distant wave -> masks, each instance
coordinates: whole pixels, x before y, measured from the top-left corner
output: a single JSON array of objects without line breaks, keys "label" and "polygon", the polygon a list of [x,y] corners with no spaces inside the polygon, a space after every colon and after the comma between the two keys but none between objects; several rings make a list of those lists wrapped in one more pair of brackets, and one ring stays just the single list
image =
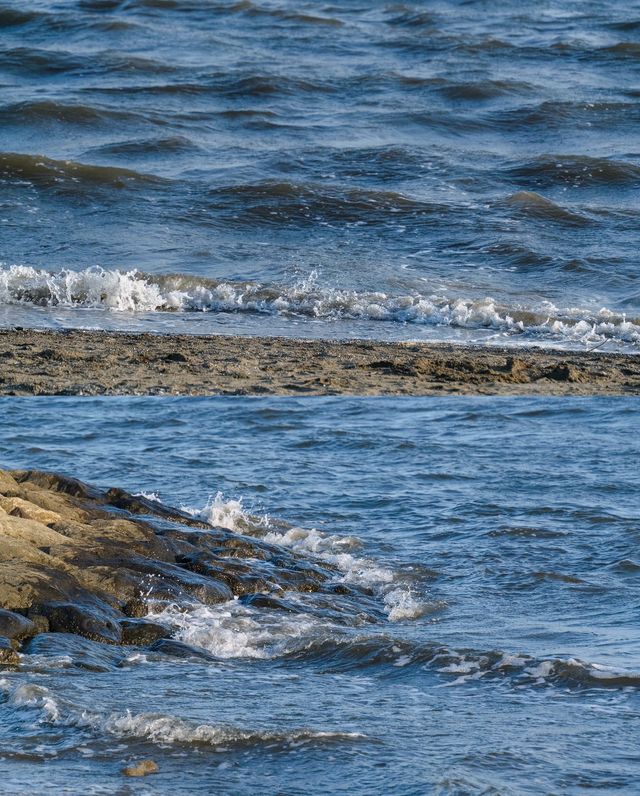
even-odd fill
[{"label": "distant wave", "polygon": [[23,126],[28,123],[44,124],[59,123],[74,125],[108,124],[137,121],[146,122],[146,116],[130,111],[92,105],[73,103],[66,103],[49,100],[20,102],[0,107],[0,120],[5,124],[15,124]]},{"label": "distant wave", "polygon": [[319,286],[314,276],[293,285],[268,285],[250,281],[217,280],[183,274],[153,275],[134,271],[108,270],[99,267],[51,272],[26,266],[11,265],[0,269],[0,304],[71,308],[96,308],[125,313],[154,312],[216,312],[298,316],[331,320],[363,320],[470,329],[485,329],[508,335],[523,335],[532,339],[597,343],[609,341],[640,346],[640,318],[627,316],[604,307],[598,310],[576,307],[560,308],[547,301],[533,307],[521,305],[509,306],[490,297],[472,298],[413,292],[395,295],[380,291],[358,291]]},{"label": "distant wave", "polygon": [[507,177],[520,184],[524,180],[537,187],[554,187],[558,185],[570,185],[574,187],[606,185],[617,186],[634,186],[640,184],[640,166],[626,161],[577,155],[548,154],[540,156],[527,162],[516,164],[505,172]]},{"label": "distant wave", "polygon": [[584,226],[590,223],[590,219],[583,215],[571,211],[533,191],[519,191],[505,198],[504,204],[517,210],[530,217],[575,226]]},{"label": "distant wave", "polygon": [[108,185],[120,187],[132,182],[156,183],[163,182],[159,177],[134,171],[130,169],[112,166],[102,166],[67,160],[58,160],[38,155],[4,152],[0,152],[0,177],[14,179],[27,180],[36,185],[49,185],[66,183],[86,183],[92,185]]}]

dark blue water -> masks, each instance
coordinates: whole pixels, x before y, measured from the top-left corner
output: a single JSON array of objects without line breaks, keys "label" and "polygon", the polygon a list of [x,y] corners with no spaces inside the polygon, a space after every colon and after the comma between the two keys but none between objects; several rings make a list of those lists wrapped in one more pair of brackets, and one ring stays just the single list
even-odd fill
[{"label": "dark blue water", "polygon": [[[24,656],[21,670],[1,675],[0,770],[6,793],[58,793],[403,794],[635,794],[640,769],[636,752],[640,714],[640,635],[637,622],[639,520],[637,402],[631,399],[9,399],[0,401],[0,447],[2,466],[51,468],[105,486],[117,485],[200,511],[211,520],[337,564],[346,583],[367,584],[380,611],[374,622],[299,608],[291,613],[234,602],[216,606],[153,607],[180,638],[219,655],[217,664],[127,653],[126,660],[93,673],[75,666],[73,655]],[[152,757],[161,768],[155,777],[123,786],[119,768],[133,757]]]},{"label": "dark blue water", "polygon": [[0,322],[30,326],[77,326],[332,337],[437,338],[636,350],[640,339],[638,267],[640,156],[640,3],[615,0],[525,3],[448,0],[416,3],[302,2],[287,0],[1,0],[0,21]]}]

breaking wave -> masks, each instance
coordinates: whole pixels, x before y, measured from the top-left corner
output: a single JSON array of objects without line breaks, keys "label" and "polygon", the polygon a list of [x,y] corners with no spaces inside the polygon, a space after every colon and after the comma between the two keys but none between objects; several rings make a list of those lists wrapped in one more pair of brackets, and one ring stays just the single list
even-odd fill
[{"label": "breaking wave", "polygon": [[237,600],[216,606],[194,605],[187,609],[170,606],[149,616],[155,620],[172,626],[177,639],[223,660],[242,658],[258,660],[282,659],[319,667],[324,671],[351,671],[378,667],[399,677],[420,672],[436,675],[444,687],[456,687],[476,681],[509,681],[515,686],[556,686],[577,689],[593,688],[602,689],[640,688],[640,672],[570,657],[542,657],[500,650],[457,649],[438,642],[416,643],[371,626],[363,627],[345,627],[306,613],[290,614],[280,611],[258,610]]},{"label": "breaking wave", "polygon": [[309,278],[290,286],[267,285],[252,281],[217,280],[182,274],[153,275],[135,271],[109,270],[98,267],[52,272],[27,266],[13,265],[0,269],[0,303],[69,308],[96,308],[125,313],[160,312],[252,313],[270,315],[299,316],[331,320],[365,320],[452,328],[489,330],[503,335],[562,342],[640,344],[640,318],[627,316],[604,307],[598,310],[581,307],[561,308],[546,300],[533,307],[521,305],[509,306],[490,297],[472,298],[413,292],[395,295],[380,291],[357,291],[319,286],[314,272]]},{"label": "breaking wave", "polygon": [[365,735],[359,733],[320,731],[305,728],[287,731],[269,730],[249,730],[226,725],[200,724],[162,713],[134,713],[128,710],[105,715],[92,710],[79,708],[58,697],[49,689],[44,686],[30,683],[20,685],[12,689],[6,680],[0,682],[0,686],[10,706],[15,709],[31,709],[38,712],[37,724],[77,728],[100,736],[107,735],[118,738],[143,740],[156,744],[198,744],[210,746],[251,746],[261,744],[276,744],[284,747],[309,743],[326,743],[365,739]]},{"label": "breaking wave", "polygon": [[[378,561],[354,554],[362,549],[362,541],[355,536],[344,536],[293,526],[279,520],[272,520],[267,516],[257,517],[246,512],[240,500],[226,500],[221,493],[217,493],[202,510],[192,512],[213,526],[222,527],[232,531],[258,537],[267,543],[287,548],[307,558],[317,558],[335,568],[339,573],[335,582],[371,590],[381,598],[387,618],[392,622],[413,620],[443,606],[422,599],[415,594],[413,585],[403,573]],[[193,638],[181,638],[199,646],[204,646],[221,657],[227,657],[227,648],[221,651],[217,636],[215,652],[210,646],[197,643]],[[243,606],[223,609],[232,611],[228,616],[240,614],[251,622],[252,612]],[[255,653],[256,647],[249,648],[245,643],[241,645],[249,657],[264,657],[262,652]],[[291,638],[292,628],[286,628],[282,635],[283,640]],[[171,621],[175,624],[175,616],[164,616],[162,621]],[[215,611],[209,613],[216,618],[223,615]],[[293,633],[293,637],[299,634],[296,629]]]}]

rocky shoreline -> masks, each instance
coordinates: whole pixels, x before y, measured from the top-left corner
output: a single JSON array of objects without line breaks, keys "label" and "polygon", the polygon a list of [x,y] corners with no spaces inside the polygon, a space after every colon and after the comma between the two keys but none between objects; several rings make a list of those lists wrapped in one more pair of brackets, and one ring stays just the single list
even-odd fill
[{"label": "rocky shoreline", "polygon": [[451,394],[524,395],[640,395],[640,356],[610,353],[468,346],[447,344],[309,340],[249,337],[139,334],[73,330],[55,331],[0,329],[0,395],[422,395]]},{"label": "rocky shoreline", "polygon": [[288,600],[297,594],[307,596],[304,611],[324,610],[331,601],[337,610],[353,613],[355,603],[359,615],[375,622],[381,617],[367,589],[335,583],[336,570],[331,565],[250,536],[251,526],[247,523],[247,534],[215,527],[178,509],[117,489],[101,490],[65,476],[37,471],[0,471],[0,665],[19,666],[22,653],[47,655],[63,651],[73,657],[75,665],[97,669],[125,658],[124,647],[133,645],[171,656],[215,659],[208,652],[171,638],[172,628],[147,617],[150,606],[171,605],[183,610],[194,604],[215,605],[237,598],[247,605],[291,612],[299,609]]}]

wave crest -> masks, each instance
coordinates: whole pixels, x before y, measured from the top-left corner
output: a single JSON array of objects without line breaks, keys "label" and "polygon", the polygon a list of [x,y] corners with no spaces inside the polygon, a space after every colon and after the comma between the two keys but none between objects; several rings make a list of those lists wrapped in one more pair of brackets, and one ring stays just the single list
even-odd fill
[{"label": "wave crest", "polygon": [[417,292],[395,295],[380,291],[358,291],[318,286],[315,274],[291,286],[265,285],[254,282],[216,280],[182,274],[156,275],[96,267],[77,271],[68,269],[52,272],[27,266],[14,265],[0,269],[0,304],[20,304],[48,307],[105,309],[118,312],[241,312],[271,315],[300,316],[330,320],[364,320],[466,329],[491,330],[508,336],[523,335],[528,338],[564,342],[599,343],[610,341],[638,346],[640,342],[640,318],[628,318],[607,308],[595,310],[578,307],[560,308],[547,301],[536,307],[508,306],[490,297],[472,298],[422,294]]},{"label": "wave crest", "polygon": [[79,708],[58,697],[49,688],[31,683],[20,685],[11,691],[5,681],[0,686],[7,696],[9,704],[15,709],[32,709],[39,713],[38,722],[47,725],[71,727],[90,732],[99,736],[109,735],[113,737],[143,740],[156,744],[194,744],[210,746],[251,746],[259,744],[277,744],[285,747],[292,744],[335,742],[364,739],[365,735],[358,733],[314,730],[305,728],[288,730],[249,730],[226,725],[198,724],[171,715],[159,713],[134,713],[129,710],[104,715],[92,710]]}]

